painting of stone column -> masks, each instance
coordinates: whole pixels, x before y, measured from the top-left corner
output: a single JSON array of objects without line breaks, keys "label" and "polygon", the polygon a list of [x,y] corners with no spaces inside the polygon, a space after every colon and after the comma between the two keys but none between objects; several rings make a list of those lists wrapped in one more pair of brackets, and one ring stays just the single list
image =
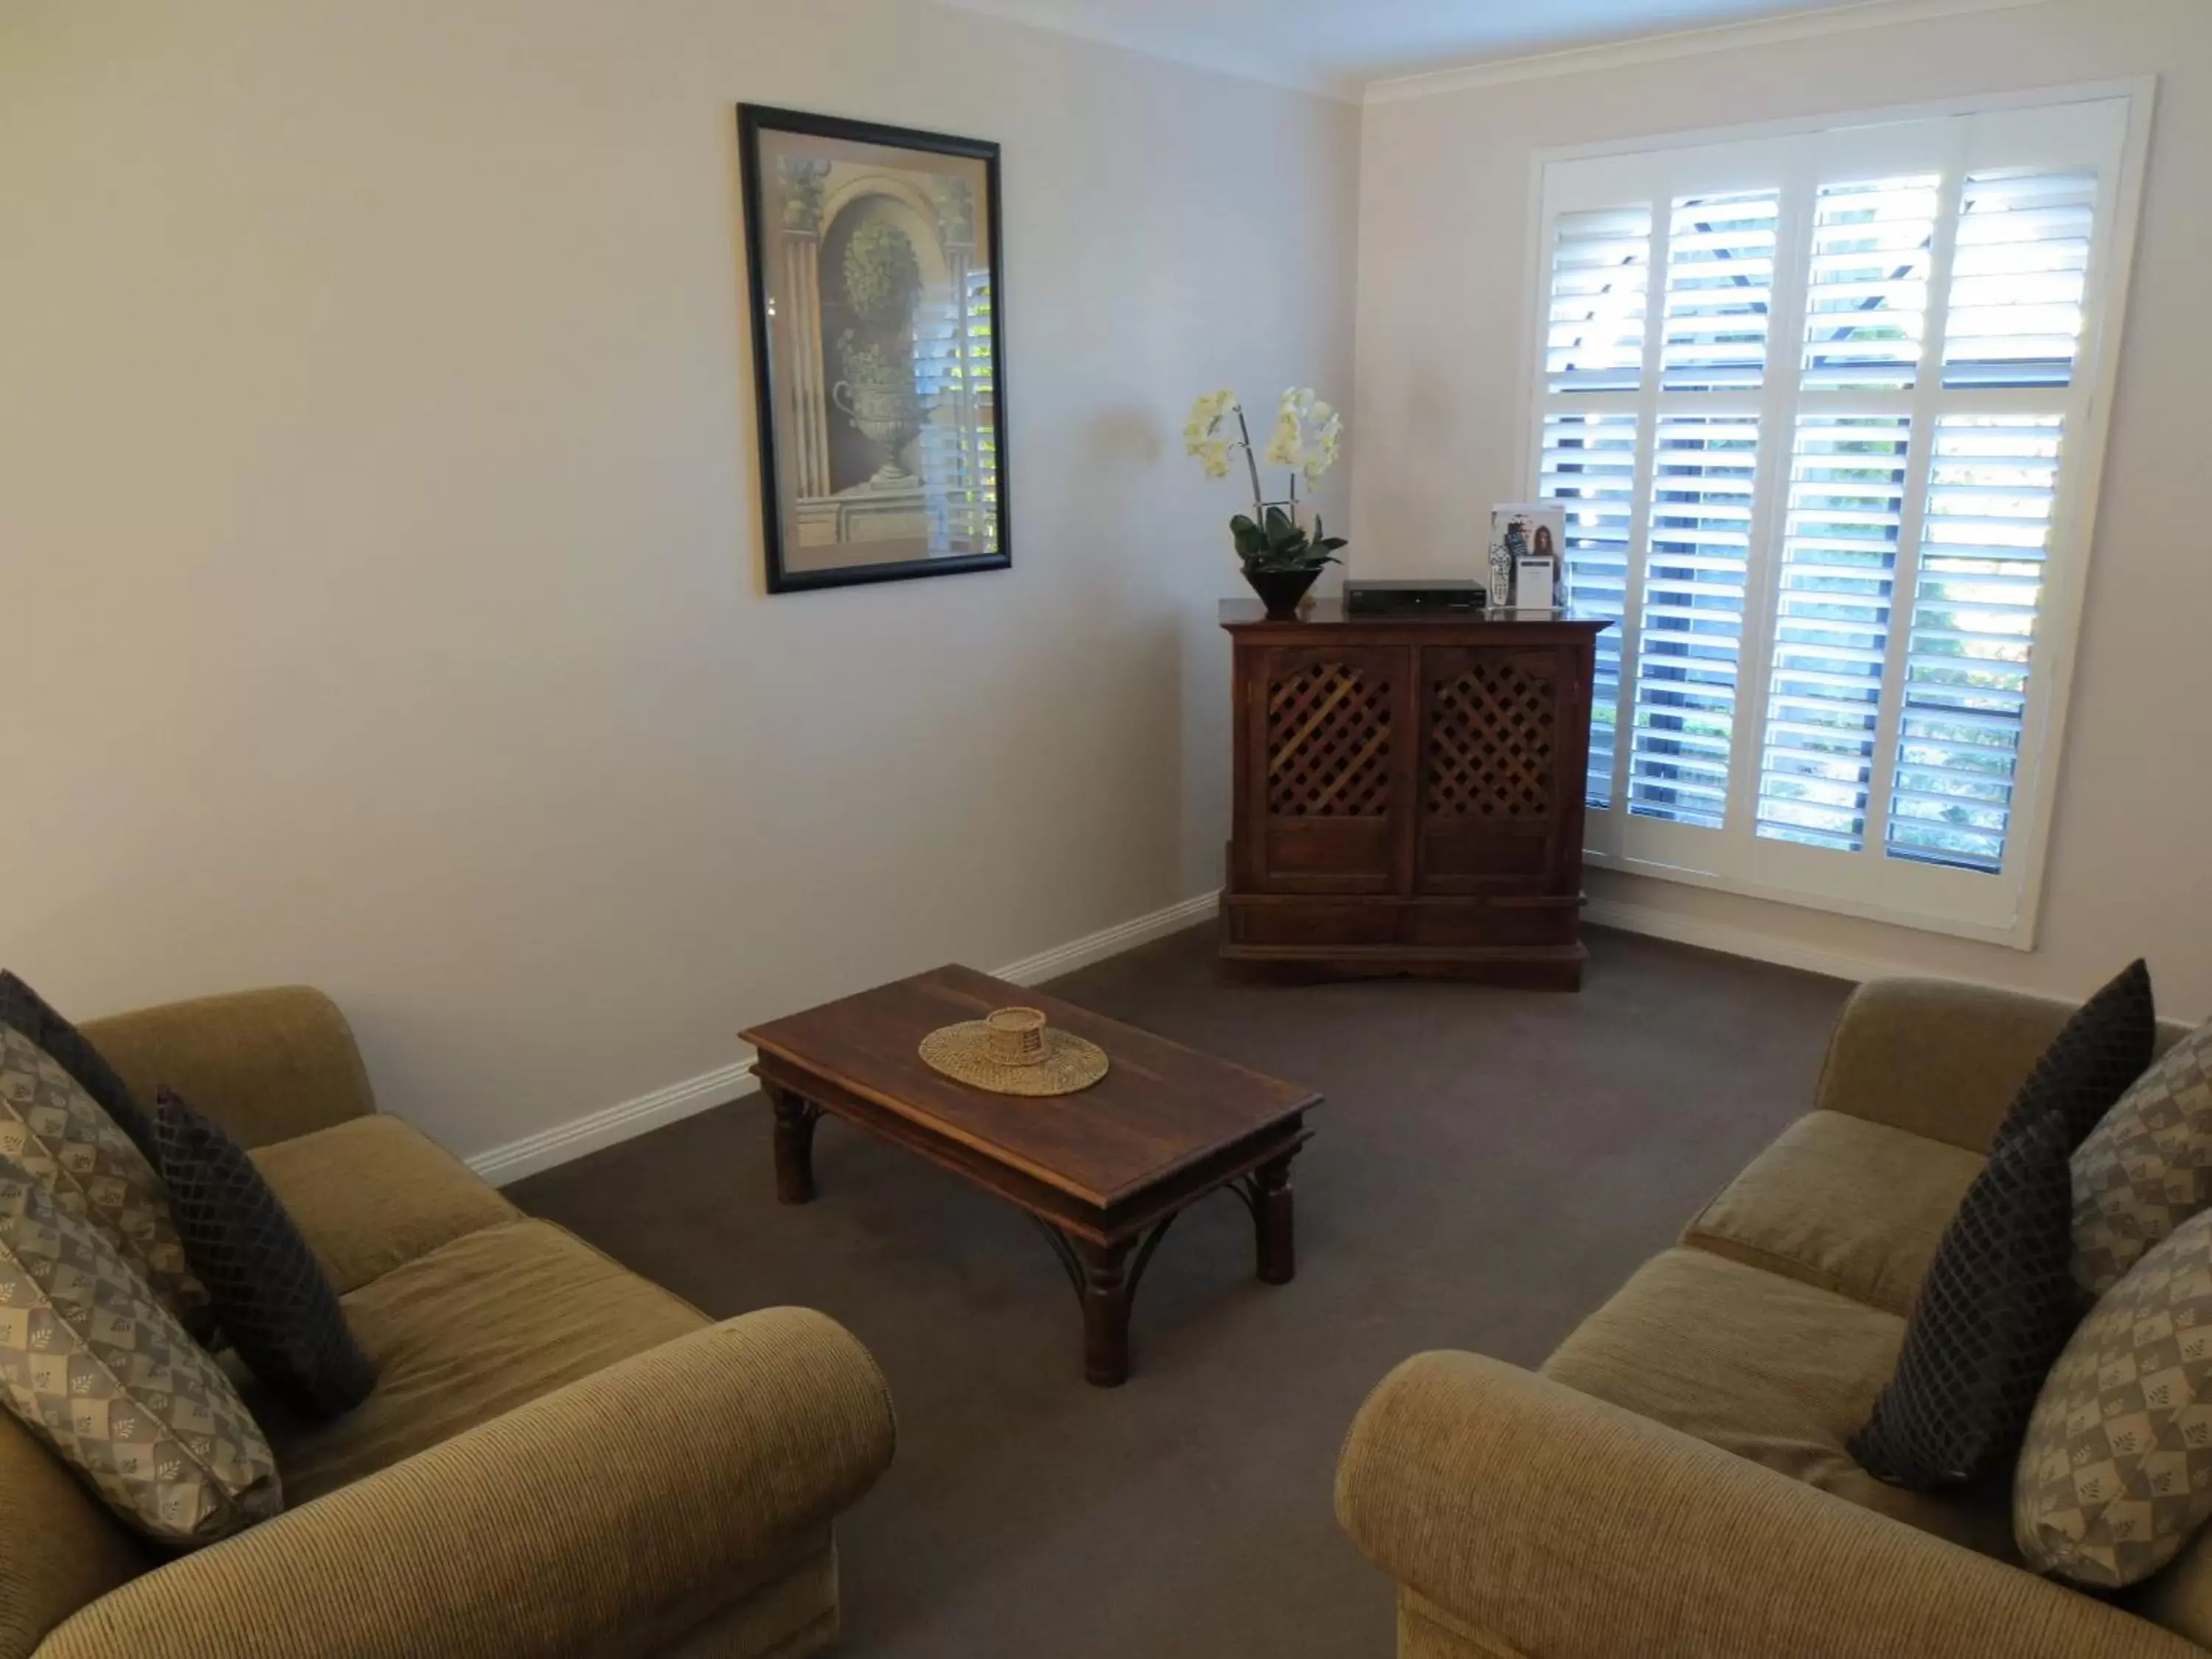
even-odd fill
[{"label": "painting of stone column", "polygon": [[997,144],[755,106],[739,106],[739,135],[758,412],[767,588],[773,592],[1009,565]]}]

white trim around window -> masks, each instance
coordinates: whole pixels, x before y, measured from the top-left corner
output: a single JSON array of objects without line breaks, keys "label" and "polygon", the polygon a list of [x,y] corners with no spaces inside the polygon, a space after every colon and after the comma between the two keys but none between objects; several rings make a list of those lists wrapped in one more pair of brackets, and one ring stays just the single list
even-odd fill
[{"label": "white trim around window", "polygon": [[2031,949],[2132,258],[2155,82],[2148,78],[1538,154],[1532,192],[1524,483],[1529,495],[1567,502],[1569,572],[1577,610],[1616,621],[1601,640],[1587,821],[1592,864]]}]

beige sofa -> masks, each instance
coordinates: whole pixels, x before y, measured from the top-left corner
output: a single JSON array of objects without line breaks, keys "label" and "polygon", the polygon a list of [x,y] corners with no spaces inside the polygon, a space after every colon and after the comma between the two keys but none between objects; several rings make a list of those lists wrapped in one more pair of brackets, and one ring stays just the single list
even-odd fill
[{"label": "beige sofa", "polygon": [[2212,1528],[2160,1577],[2110,1602],[2034,1576],[2017,1565],[2009,1533],[2009,1470],[1969,1492],[1926,1497],[1881,1485],[1843,1450],[1891,1372],[1917,1282],[2012,1094],[2069,1010],[2060,1003],[1934,981],[1897,979],[1862,988],[1838,1023],[1811,1113],[1795,1123],[1534,1373],[1466,1352],[1429,1352],[1404,1362],[1381,1383],[1356,1417],[1338,1468],[1337,1514],[1358,1547],[1398,1581],[1400,1659],[1613,1659],[1614,1656],[1728,1656],[1731,1659],[2002,1659],[2201,1656],[2212,1644]]},{"label": "beige sofa", "polygon": [[554,1225],[529,1218],[417,1132],[375,1109],[351,1034],[334,1005],[313,990],[280,989],[182,1003],[87,1025],[85,1033],[137,1090],[173,1084],[245,1143],[327,1267],[380,1382],[368,1402],[334,1423],[301,1423],[247,1381],[241,1387],[274,1444],[288,1499],[287,1512],[231,1540],[166,1562],[118,1522],[39,1441],[0,1413],[0,1659],[475,1659],[672,1654],[792,1659],[833,1642],[839,1616],[832,1520],[869,1488],[893,1455],[893,1415],[882,1376],[864,1347],[828,1317],[799,1309],[770,1309],[717,1323]]}]

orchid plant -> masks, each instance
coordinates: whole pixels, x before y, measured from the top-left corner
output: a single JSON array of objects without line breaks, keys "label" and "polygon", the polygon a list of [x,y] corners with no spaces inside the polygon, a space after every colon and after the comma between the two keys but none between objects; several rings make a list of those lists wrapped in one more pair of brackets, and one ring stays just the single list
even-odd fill
[{"label": "orchid plant", "polygon": [[[1253,492],[1253,514],[1232,516],[1231,528],[1237,553],[1249,572],[1318,571],[1346,544],[1345,538],[1327,536],[1317,515],[1311,536],[1297,521],[1297,489],[1302,477],[1310,490],[1340,457],[1343,428],[1342,416],[1309,388],[1292,388],[1283,392],[1264,455],[1267,465],[1289,469],[1288,500],[1269,503],[1263,497],[1259,462],[1242,404],[1227,388],[1196,398],[1184,431],[1187,453],[1199,459],[1209,480],[1229,477],[1234,453],[1243,451]],[[1236,435],[1231,436],[1228,425],[1233,418]]]}]

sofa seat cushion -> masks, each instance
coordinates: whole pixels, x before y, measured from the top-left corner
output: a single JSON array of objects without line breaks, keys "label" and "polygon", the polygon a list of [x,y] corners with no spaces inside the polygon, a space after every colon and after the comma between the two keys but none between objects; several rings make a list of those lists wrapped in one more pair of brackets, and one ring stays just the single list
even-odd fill
[{"label": "sofa seat cushion", "polygon": [[550,1223],[524,1219],[471,1232],[387,1273],[342,1298],[349,1326],[379,1373],[376,1389],[363,1403],[338,1419],[319,1423],[302,1418],[268,1390],[246,1382],[243,1390],[274,1446],[288,1498],[295,1505],[352,1482],[541,1395],[709,1323],[698,1311]]},{"label": "sofa seat cushion", "polygon": [[1894,1314],[1906,1314],[1947,1225],[1985,1160],[1982,1156],[1910,1133],[1825,1109],[1800,1118],[1745,1169],[1685,1230],[1682,1243],[1829,1291]]},{"label": "sofa seat cushion", "polygon": [[2013,1561],[2008,1470],[1973,1486],[1933,1496],[1888,1486],[1859,1468],[1844,1449],[1845,1440],[1863,1425],[1895,1364],[1905,1326],[1902,1317],[1849,1297],[1698,1249],[1675,1249],[1653,1258],[1557,1350],[1543,1367],[1545,1375],[1844,1499],[1990,1555]]},{"label": "sofa seat cushion", "polygon": [[342,1296],[468,1233],[518,1220],[521,1212],[445,1150],[398,1118],[373,1113],[252,1151],[252,1160]]}]

